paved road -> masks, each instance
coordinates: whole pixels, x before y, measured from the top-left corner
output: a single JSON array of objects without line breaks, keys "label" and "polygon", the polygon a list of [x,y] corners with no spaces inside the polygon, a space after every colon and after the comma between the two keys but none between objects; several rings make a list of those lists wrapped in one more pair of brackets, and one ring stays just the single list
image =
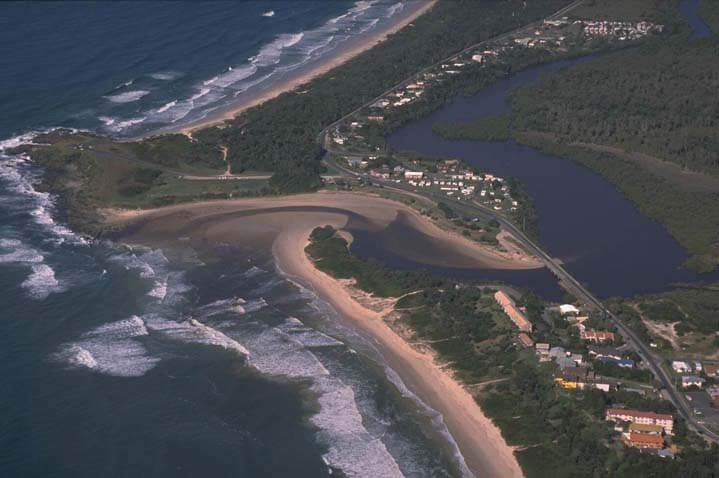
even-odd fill
[{"label": "paved road", "polygon": [[[503,229],[508,231],[531,253],[542,260],[546,266],[559,280],[562,285],[575,294],[577,298],[586,304],[593,306],[612,320],[629,345],[641,358],[662,385],[682,418],[687,422],[688,426],[703,434],[707,439],[719,443],[719,435],[697,421],[693,414],[692,409],[682,392],[676,388],[669,374],[661,365],[662,359],[654,355],[646,344],[583,285],[564,269],[561,264],[547,253],[512,222],[501,214],[474,201],[459,201],[434,193],[416,190],[405,183],[396,183],[376,178],[350,170],[331,160],[330,155],[326,154],[325,159],[333,169],[350,177],[361,178],[405,194],[420,195],[434,202],[441,200],[451,204],[461,211],[469,212],[469,216],[475,216],[498,221]],[[346,156],[345,152],[333,150],[327,133],[334,127],[398,88],[414,80],[420,75],[470,50],[477,48],[490,41],[496,41],[516,34],[535,24],[531,24],[519,29],[473,45],[417,73],[384,92],[376,98],[368,102],[324,128],[318,137],[318,141],[328,152]],[[579,0],[558,11],[549,18],[560,17],[583,2]]]}]

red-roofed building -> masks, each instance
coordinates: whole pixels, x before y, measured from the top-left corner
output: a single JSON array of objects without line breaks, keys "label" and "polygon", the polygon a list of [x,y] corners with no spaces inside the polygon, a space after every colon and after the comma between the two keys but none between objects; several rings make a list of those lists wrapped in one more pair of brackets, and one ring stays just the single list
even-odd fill
[{"label": "red-roofed building", "polygon": [[529,337],[529,335],[523,332],[522,332],[518,334],[519,342],[526,348],[532,347],[534,344],[533,340]]},{"label": "red-roofed building", "polygon": [[582,330],[580,334],[581,339],[597,343],[614,342],[614,333],[606,331],[590,330]]},{"label": "red-roofed building", "polygon": [[639,448],[660,449],[664,447],[664,443],[663,438],[659,435],[652,435],[637,433],[630,433],[629,436],[624,439],[626,445],[632,447]]},{"label": "red-roofed building", "polygon": [[618,421],[616,420],[642,424],[657,425],[662,426],[664,432],[671,435],[673,427],[673,419],[672,415],[666,414],[658,414],[654,412],[649,412],[625,409],[607,409],[606,414],[606,420]]},{"label": "red-roofed building", "polygon": [[502,291],[497,291],[494,296],[495,299],[510,319],[517,327],[521,332],[532,332],[532,324],[526,318],[523,313],[519,311],[514,302],[507,294]]}]

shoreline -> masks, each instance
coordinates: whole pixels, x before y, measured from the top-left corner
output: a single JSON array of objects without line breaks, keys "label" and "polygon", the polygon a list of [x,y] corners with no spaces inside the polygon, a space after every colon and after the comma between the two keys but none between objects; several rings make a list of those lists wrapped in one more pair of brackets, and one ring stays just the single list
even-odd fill
[{"label": "shoreline", "polygon": [[350,286],[332,277],[316,268],[305,252],[311,228],[297,228],[280,235],[273,245],[273,253],[279,270],[288,277],[296,277],[310,284],[318,296],[325,300],[345,319],[376,342],[391,368],[395,370],[404,382],[422,401],[441,414],[444,423],[457,445],[467,467],[477,476],[521,477],[522,473],[511,446],[506,444],[497,426],[485,416],[480,407],[468,391],[448,373],[441,369],[431,352],[422,352],[413,347],[383,320],[387,309],[378,312],[365,307],[354,298]]},{"label": "shoreline", "polygon": [[[521,477],[522,473],[512,448],[506,444],[498,427],[487,417],[469,392],[436,362],[434,351],[418,350],[383,320],[384,315],[393,311],[395,299],[379,300],[354,289],[347,281],[335,279],[315,268],[305,251],[311,231],[318,226],[331,225],[337,229],[346,231],[354,226],[375,230],[386,228],[403,212],[417,219],[412,224],[418,234],[435,235],[437,251],[463,253],[466,260],[492,265],[496,268],[525,269],[528,263],[499,257],[486,247],[442,230],[430,220],[404,204],[380,197],[353,193],[321,192],[290,196],[236,199],[175,205],[155,209],[130,211],[104,210],[106,223],[126,228],[119,236],[129,242],[150,245],[185,240],[194,246],[201,247],[215,243],[234,243],[271,252],[278,270],[289,278],[293,277],[310,285],[318,296],[329,303],[348,324],[373,341],[379,348],[388,365],[397,372],[404,384],[423,402],[440,414],[467,467],[479,476]],[[441,260],[442,254],[434,253]]]},{"label": "shoreline", "polygon": [[[373,195],[344,192],[321,191],[294,195],[203,201],[138,210],[104,209],[99,211],[105,225],[122,229],[135,227],[138,223],[152,223],[154,219],[167,219],[181,214],[189,227],[193,220],[213,221],[213,215],[220,224],[225,216],[255,211],[260,216],[264,213],[271,216],[273,211],[285,208],[335,208],[334,214],[357,215],[365,219],[372,228],[384,228],[397,218],[398,214],[403,214],[410,218],[411,227],[431,240],[437,248],[449,248],[457,252],[456,262],[464,258],[467,263],[455,267],[483,267],[492,269],[521,270],[543,268],[544,264],[534,257],[518,251],[501,251],[491,246],[481,244],[444,229],[434,222],[403,203]],[[322,212],[311,213],[319,218],[304,217],[304,223],[311,223],[313,227],[326,225],[321,221]],[[428,265],[446,265],[443,260],[429,256],[423,262]],[[281,233],[292,224],[275,224],[275,233]],[[226,231],[221,231],[220,236],[226,235]]]},{"label": "shoreline", "polygon": [[319,76],[348,61],[385,40],[388,36],[397,32],[411,23],[426,12],[436,4],[437,0],[418,0],[415,5],[408,3],[404,4],[410,9],[400,15],[395,22],[369,35],[365,38],[350,40],[350,44],[339,48],[336,55],[332,55],[295,77],[291,77],[280,81],[265,91],[260,91],[250,97],[233,105],[223,108],[207,117],[178,128],[150,132],[135,139],[161,135],[178,133],[188,135],[195,131],[224,123],[226,121],[233,119],[242,112],[247,109],[257,106],[282,94],[293,90],[309,82]]}]

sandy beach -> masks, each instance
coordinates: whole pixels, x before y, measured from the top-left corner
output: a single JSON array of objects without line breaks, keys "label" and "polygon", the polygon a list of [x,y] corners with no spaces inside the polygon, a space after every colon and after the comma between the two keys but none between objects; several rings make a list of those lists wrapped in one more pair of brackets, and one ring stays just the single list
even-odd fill
[{"label": "sandy beach", "polygon": [[292,277],[297,277],[311,285],[319,296],[326,300],[344,317],[350,320],[355,327],[374,339],[391,367],[396,371],[408,387],[430,406],[442,414],[445,423],[457,444],[469,469],[477,476],[500,477],[522,477],[521,471],[512,450],[503,439],[499,430],[484,414],[472,396],[456,381],[438,366],[431,354],[420,352],[412,347],[383,321],[383,313],[368,309],[354,300],[347,286],[315,268],[304,252],[311,228],[294,228],[280,235],[274,245],[274,251],[280,270]]},{"label": "sandy beach", "polygon": [[406,26],[434,6],[437,0],[416,0],[412,2],[407,2],[404,12],[396,21],[384,28],[379,29],[360,41],[356,41],[343,48],[336,54],[330,56],[315,66],[297,75],[278,82],[270,88],[257,94],[250,96],[245,100],[239,102],[208,117],[185,126],[175,132],[187,133],[221,123],[233,118],[246,109],[259,105],[285,92],[290,91],[310,81],[314,78],[329,71],[372,47]]},{"label": "sandy beach", "polygon": [[403,204],[378,197],[348,193],[326,192],[269,198],[258,198],[179,205],[143,211],[105,211],[108,223],[128,226],[125,240],[148,244],[183,239],[197,245],[221,242],[268,249],[274,254],[278,268],[287,275],[308,285],[335,308],[342,318],[377,344],[388,363],[418,397],[441,414],[447,427],[460,449],[467,465],[477,476],[506,477],[521,476],[521,471],[510,447],[504,441],[497,427],[487,418],[469,393],[435,362],[433,354],[415,349],[382,320],[390,308],[380,312],[357,301],[346,281],[339,281],[316,269],[304,251],[310,233],[315,227],[328,224],[340,229],[359,224],[369,229],[386,227],[401,214],[406,214],[417,231],[435,238],[439,248],[461,251],[468,260],[504,268],[527,268],[526,263],[497,255],[490,249],[444,231]]},{"label": "sandy beach", "polygon": [[221,240],[228,235],[233,235],[234,239],[253,243],[266,240],[295,227],[314,227],[331,224],[340,229],[349,225],[363,230],[381,231],[397,220],[399,215],[414,232],[413,241],[391,251],[423,264],[465,268],[482,268],[515,270],[540,268],[544,265],[535,258],[522,254],[515,250],[503,251],[491,246],[481,244],[442,229],[430,220],[405,204],[371,195],[327,191],[316,193],[283,196],[197,202],[142,210],[102,210],[107,225],[121,227],[132,222],[144,224],[137,235],[146,239],[171,240],[185,235],[204,240]]}]

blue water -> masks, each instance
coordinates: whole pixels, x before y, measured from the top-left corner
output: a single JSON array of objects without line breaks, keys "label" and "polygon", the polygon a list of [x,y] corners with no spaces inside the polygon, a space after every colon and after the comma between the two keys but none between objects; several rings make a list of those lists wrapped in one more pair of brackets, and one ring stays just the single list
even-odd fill
[{"label": "blue water", "polygon": [[402,4],[385,0],[375,4],[364,1],[279,1],[269,2],[198,2],[173,3],[161,2],[33,3],[8,3],[0,7],[0,51],[4,65],[0,72],[0,103],[6,113],[0,120],[0,134],[18,134],[27,130],[61,125],[101,131],[118,135],[136,135],[198,120],[220,107],[239,101],[315,63],[353,39],[385,24],[404,10]]},{"label": "blue water", "polygon": [[277,1],[192,3],[157,2],[49,3],[6,3],[0,6],[0,105],[0,311],[0,418],[0,477],[166,476],[323,477],[338,469],[352,476],[461,476],[462,460],[436,413],[407,391],[369,340],[348,329],[326,304],[276,270],[269,251],[212,246],[199,249],[184,243],[146,249],[82,237],[62,225],[56,198],[35,189],[41,171],[21,157],[8,156],[3,149],[31,139],[33,131],[59,126],[81,128],[124,137],[189,123],[299,71],[402,13],[403,5],[390,2]]},{"label": "blue water", "polygon": [[691,26],[692,30],[691,38],[693,39],[706,37],[712,34],[712,32],[708,25],[704,22],[698,14],[698,10],[699,0],[683,0],[680,4],[679,9],[681,14]]}]

